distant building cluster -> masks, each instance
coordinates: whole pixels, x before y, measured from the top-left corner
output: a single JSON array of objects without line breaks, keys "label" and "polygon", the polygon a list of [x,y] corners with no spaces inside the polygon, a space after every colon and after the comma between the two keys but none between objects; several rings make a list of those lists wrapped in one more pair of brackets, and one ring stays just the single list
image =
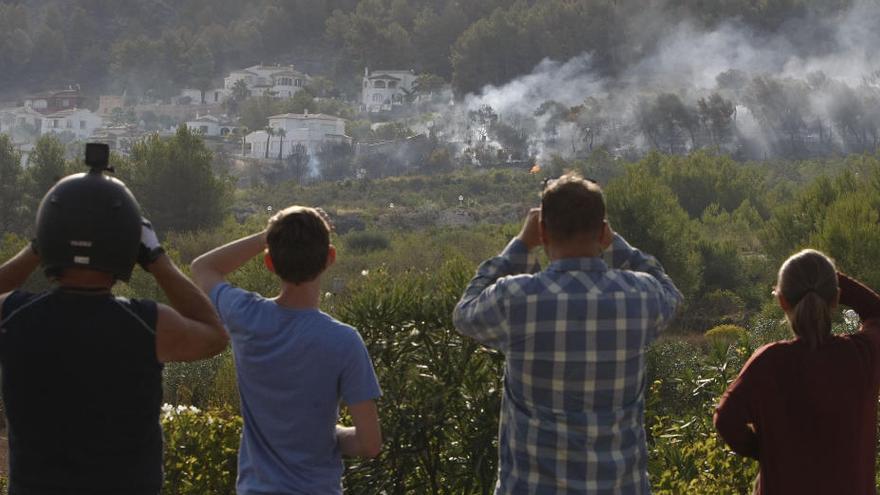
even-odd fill
[{"label": "distant building cluster", "polygon": [[[15,105],[0,108],[0,133],[8,134],[17,148],[27,156],[39,137],[48,134],[56,135],[62,142],[104,142],[117,152],[128,155],[133,144],[151,133],[170,134],[180,124],[214,142],[213,146],[225,146],[228,152],[250,159],[281,159],[304,150],[313,154],[326,143],[351,143],[352,139],[346,135],[346,121],[338,117],[305,111],[301,114],[286,113],[269,117],[267,128],[248,131],[237,120],[224,114],[227,100],[234,97],[238,100],[249,97],[291,98],[304,89],[313,81],[311,76],[291,65],[266,65],[262,63],[229,72],[223,79],[222,85],[207,90],[186,88],[169,101],[140,101],[125,94],[99,95],[97,102],[91,101],[76,87],[29,95]],[[365,70],[360,98],[356,105],[365,115],[393,112],[418,101],[416,74],[411,70]]]}]

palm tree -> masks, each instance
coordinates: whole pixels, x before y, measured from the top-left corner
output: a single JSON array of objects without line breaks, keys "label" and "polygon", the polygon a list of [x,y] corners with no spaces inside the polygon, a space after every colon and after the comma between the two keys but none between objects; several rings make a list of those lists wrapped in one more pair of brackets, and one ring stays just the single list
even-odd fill
[{"label": "palm tree", "polygon": [[265,158],[268,159],[270,142],[271,137],[275,135],[275,130],[269,125],[268,125],[263,129],[265,130],[267,134],[267,138],[265,154]]},{"label": "palm tree", "polygon": [[275,135],[280,136],[280,142],[278,158],[279,161],[283,159],[283,140],[286,135],[286,131],[282,128],[280,128],[275,131]]}]

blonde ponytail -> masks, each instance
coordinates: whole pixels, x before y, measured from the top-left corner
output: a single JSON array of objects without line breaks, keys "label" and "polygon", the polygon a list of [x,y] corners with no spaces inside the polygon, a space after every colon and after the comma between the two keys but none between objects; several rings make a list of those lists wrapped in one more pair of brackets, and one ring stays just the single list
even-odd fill
[{"label": "blonde ponytail", "polygon": [[804,250],[788,258],[780,269],[777,284],[777,288],[791,308],[789,315],[791,327],[794,333],[812,349],[818,348],[831,333],[831,311],[836,302],[838,291],[837,273],[833,261],[819,251],[811,250]]},{"label": "blonde ponytail", "polygon": [[793,309],[791,325],[795,333],[812,349],[817,349],[831,332],[831,311],[830,304],[813,291],[808,291],[801,299]]}]

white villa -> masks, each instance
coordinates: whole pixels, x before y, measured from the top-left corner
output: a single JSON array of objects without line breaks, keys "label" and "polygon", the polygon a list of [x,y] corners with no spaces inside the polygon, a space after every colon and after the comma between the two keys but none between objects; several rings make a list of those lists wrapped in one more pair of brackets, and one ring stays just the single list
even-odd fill
[{"label": "white villa", "polygon": [[363,80],[362,99],[362,111],[373,113],[392,110],[396,106],[407,104],[407,98],[414,92],[414,85],[417,75],[411,70],[392,70],[374,71],[371,76],[369,69],[365,69]]},{"label": "white villa", "polygon": [[190,131],[197,132],[206,137],[220,137],[225,136],[238,128],[237,124],[231,122],[227,119],[211,115],[198,116],[194,119],[186,122],[185,124]]},{"label": "white villa", "polygon": [[103,126],[103,118],[87,109],[79,109],[75,108],[60,111],[42,116],[41,134],[52,133],[60,134],[68,132],[72,133],[77,140],[84,140],[93,134],[95,130]]},{"label": "white villa", "polygon": [[295,69],[292,65],[287,66],[275,65],[264,65],[260,64],[244,69],[233,71],[224,79],[224,89],[229,95],[238,81],[244,81],[250,94],[254,96],[268,95],[284,98],[291,97],[303,88],[311,79],[308,75]]},{"label": "white villa", "polygon": [[19,133],[28,134],[39,134],[42,121],[43,115],[29,107],[16,107],[0,109],[0,133],[4,133],[12,136]]},{"label": "white villa", "polygon": [[318,151],[323,144],[329,142],[350,142],[351,138],[345,135],[345,120],[340,118],[322,114],[309,114],[307,110],[304,114],[286,114],[276,115],[269,118],[269,127],[272,131],[260,130],[249,134],[245,137],[243,154],[255,158],[276,158],[290,156],[295,152],[297,145],[303,145],[310,154]]}]

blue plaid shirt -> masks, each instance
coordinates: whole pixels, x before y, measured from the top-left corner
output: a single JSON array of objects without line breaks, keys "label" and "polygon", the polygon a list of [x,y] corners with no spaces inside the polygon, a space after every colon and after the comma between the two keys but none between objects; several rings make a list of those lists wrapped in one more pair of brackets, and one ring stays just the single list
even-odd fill
[{"label": "blue plaid shirt", "polygon": [[499,427],[499,474],[495,494],[549,494],[566,493],[650,494],[647,472],[647,452],[644,426],[645,350],[673,316],[683,297],[656,259],[630,246],[624,239],[616,234],[612,245],[601,258],[572,258],[553,261],[544,272],[523,242],[514,238],[500,255],[483,263],[455,309],[454,320],[457,331],[505,354],[504,390]]}]

